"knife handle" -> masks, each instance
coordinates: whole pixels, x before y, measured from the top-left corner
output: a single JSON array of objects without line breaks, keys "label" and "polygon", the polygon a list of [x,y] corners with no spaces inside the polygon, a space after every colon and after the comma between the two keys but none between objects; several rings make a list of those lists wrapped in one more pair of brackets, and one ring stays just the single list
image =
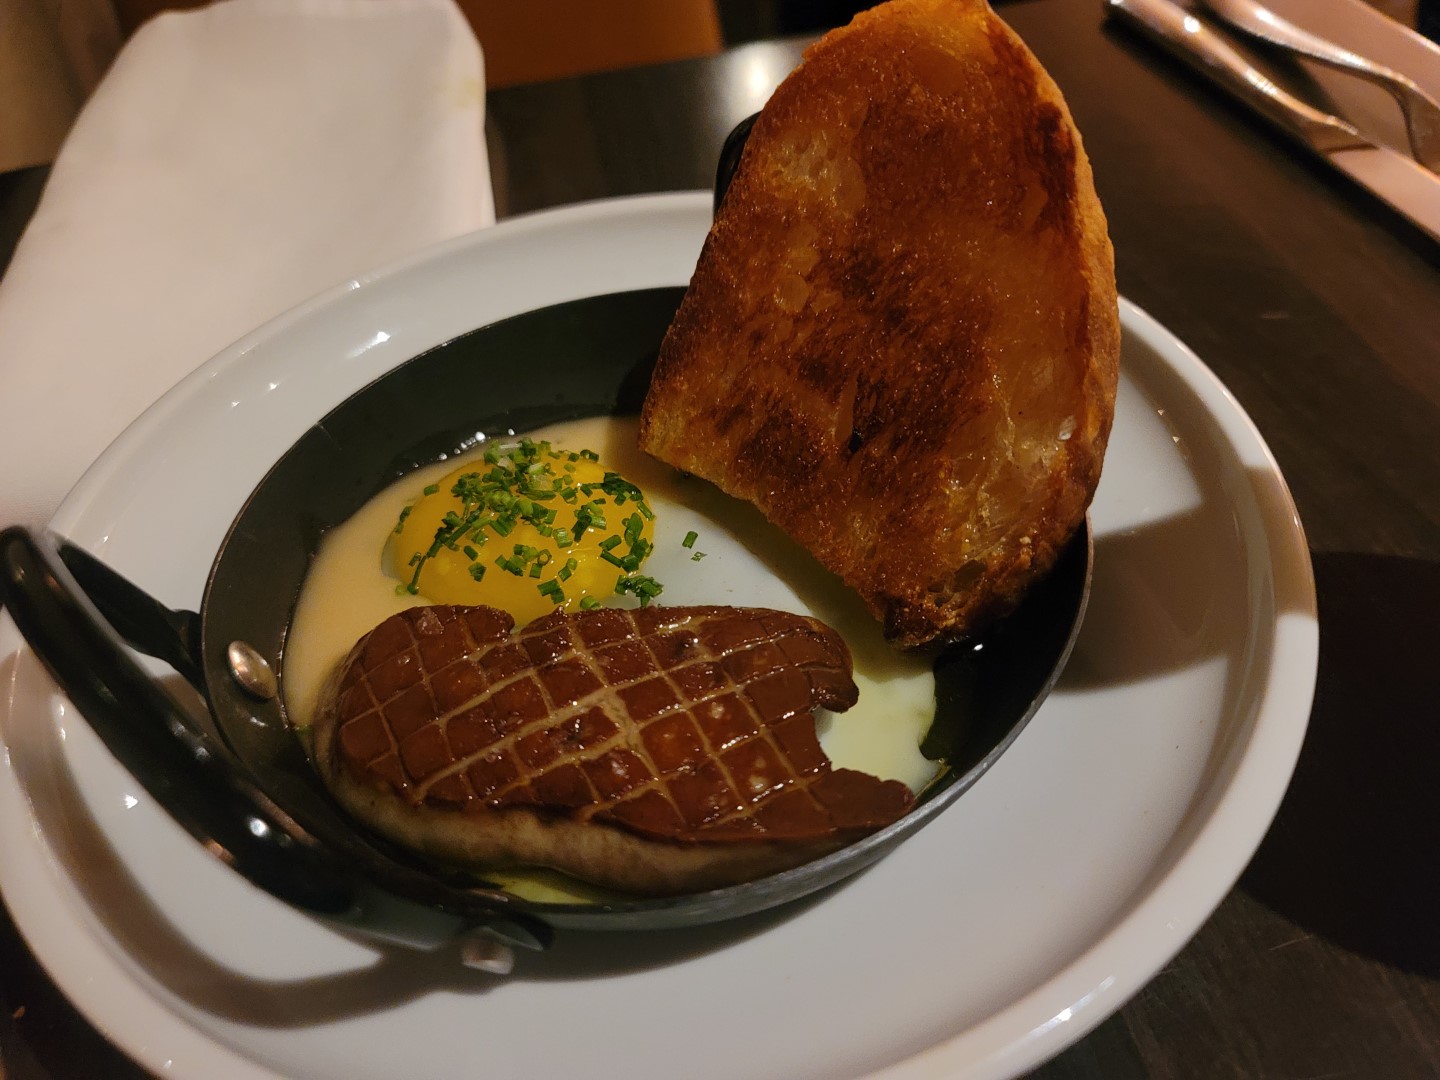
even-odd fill
[{"label": "knife handle", "polygon": [[1130,23],[1201,73],[1215,79],[1245,103],[1309,146],[1322,152],[1371,145],[1355,128],[1338,118],[1314,108],[1280,88],[1198,18],[1170,0],[1105,0],[1107,12]]}]

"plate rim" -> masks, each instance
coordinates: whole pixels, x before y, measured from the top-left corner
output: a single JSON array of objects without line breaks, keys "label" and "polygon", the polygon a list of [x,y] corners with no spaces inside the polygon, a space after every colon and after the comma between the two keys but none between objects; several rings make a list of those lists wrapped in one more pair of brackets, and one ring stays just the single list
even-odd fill
[{"label": "plate rim", "polygon": [[[1268,474],[1280,482],[1268,501],[1257,498],[1257,507],[1265,521],[1273,571],[1289,573],[1298,592],[1275,618],[1273,652],[1305,667],[1305,689],[1300,696],[1277,702],[1275,695],[1281,661],[1271,656],[1264,693],[1249,730],[1249,752],[1240,755],[1233,774],[1180,855],[1108,931],[1045,982],[967,1030],[871,1074],[869,1080],[913,1080],[949,1077],[962,1065],[975,1080],[1000,1080],[1037,1067],[1080,1039],[1116,1012],[1196,935],[1237,882],[1272,823],[1290,783],[1308,725],[1318,670],[1318,607],[1312,563],[1299,512],[1272,451],[1238,399],[1199,356],[1148,312],[1121,296],[1121,327],[1140,336],[1157,354],[1175,353],[1188,368],[1183,372],[1166,356],[1167,366],[1207,403],[1218,402],[1228,415],[1209,409],[1211,417],[1236,427],[1260,453]],[[1116,968],[1116,953],[1134,946],[1133,937],[1141,934],[1152,952],[1148,972],[1131,966],[1129,973],[1097,975],[1100,970]],[[1202,873],[1202,863],[1216,860],[1221,833],[1230,835],[1225,874]],[[1269,744],[1278,772],[1259,773],[1253,753],[1257,741]],[[1034,1027],[1026,1017],[1050,1016]]]},{"label": "plate rim", "polygon": [[[1088,948],[1028,992],[967,1029],[872,1074],[889,1078],[952,1075],[960,1066],[981,1077],[1012,1076],[1049,1058],[1096,1026],[1149,980],[1196,933],[1237,879],[1266,831],[1288,786],[1308,721],[1318,659],[1318,624],[1309,554],[1294,503],[1272,454],[1245,411],[1199,357],[1141,308],[1121,298],[1121,326],[1141,337],[1206,404],[1212,416],[1229,424],[1255,448],[1278,485],[1269,504],[1257,497],[1273,566],[1308,584],[1308,604],[1286,607],[1298,620],[1276,620],[1272,633],[1290,661],[1304,667],[1305,694],[1274,701],[1279,661],[1271,658],[1264,694],[1233,776],[1172,865]],[[157,999],[92,932],[93,913],[76,892],[7,760],[0,772],[0,810],[23,809],[20,831],[33,832],[33,850],[0,863],[0,888],[22,937],[70,1002],[123,1053],[153,1071],[170,1072],[176,1038],[204,1054],[206,1074],[269,1079],[280,1075],[198,1027]],[[628,215],[708,211],[710,194],[702,191],[606,199],[523,215],[428,248],[326,290],[269,321],[198,367],[142,413],[83,474],[51,521],[57,528],[76,521],[130,448],[222,368],[239,363],[250,350],[351,293],[499,237]],[[137,990],[160,1017],[162,1031],[141,1030],[115,1020],[117,990]],[[0,675],[0,714],[10,716],[17,662]],[[1116,975],[1118,954],[1136,950],[1135,935],[1142,935],[1146,961]],[[1255,763],[1253,746],[1263,736],[1269,761],[1263,770]],[[42,927],[39,909],[70,925]],[[1221,849],[1224,872],[1204,868]],[[111,981],[100,978],[92,961],[98,953]],[[75,956],[75,930],[80,930],[86,959]],[[13,638],[13,624],[4,616],[0,635]],[[46,871],[25,876],[20,863]]]}]

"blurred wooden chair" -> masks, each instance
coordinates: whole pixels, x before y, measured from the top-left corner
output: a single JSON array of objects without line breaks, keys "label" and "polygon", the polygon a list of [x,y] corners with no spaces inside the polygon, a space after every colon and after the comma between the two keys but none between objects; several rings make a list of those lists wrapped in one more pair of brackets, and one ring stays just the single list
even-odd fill
[{"label": "blurred wooden chair", "polygon": [[0,173],[51,162],[77,112],[113,58],[121,41],[111,0],[0,0]]},{"label": "blurred wooden chair", "polygon": [[[493,88],[637,65],[709,55],[720,50],[723,42],[715,0],[457,0],[484,49],[488,88]],[[160,10],[201,6],[207,0],[113,0],[121,29],[125,36]]]},{"label": "blurred wooden chair", "polygon": [[586,73],[707,55],[721,50],[722,34],[714,0],[458,0],[484,50],[487,84],[491,88],[560,78]]}]

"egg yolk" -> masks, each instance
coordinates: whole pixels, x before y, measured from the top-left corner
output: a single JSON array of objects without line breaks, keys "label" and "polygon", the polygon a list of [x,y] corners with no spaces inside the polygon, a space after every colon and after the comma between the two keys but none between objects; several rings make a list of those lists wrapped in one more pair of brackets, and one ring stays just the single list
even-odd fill
[{"label": "egg yolk", "polygon": [[398,590],[418,594],[438,603],[488,605],[508,611],[519,626],[558,607],[588,609],[614,593],[632,593],[644,604],[660,592],[660,584],[637,572],[653,548],[653,514],[639,488],[605,467],[592,452],[555,449],[549,443],[522,439],[519,443],[487,449],[483,460],[461,467],[430,486],[402,513],[394,533],[392,555]]}]

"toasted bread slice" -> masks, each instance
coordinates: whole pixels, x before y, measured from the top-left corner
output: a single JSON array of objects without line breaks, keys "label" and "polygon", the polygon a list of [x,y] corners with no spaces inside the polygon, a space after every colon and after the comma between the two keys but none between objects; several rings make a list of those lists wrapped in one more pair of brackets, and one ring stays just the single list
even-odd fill
[{"label": "toasted bread slice", "polygon": [[1097,484],[1112,417],[1118,365],[1119,327],[1111,245],[1079,135],[1057,88],[1025,46],[980,0],[896,0],[866,12],[815,44],[765,107],[753,131],[659,358],[643,412],[639,445],[653,455],[752,503],[863,596],[893,642],[907,646],[966,635],[1015,604],[1027,585],[1048,570],[1081,522]]}]

